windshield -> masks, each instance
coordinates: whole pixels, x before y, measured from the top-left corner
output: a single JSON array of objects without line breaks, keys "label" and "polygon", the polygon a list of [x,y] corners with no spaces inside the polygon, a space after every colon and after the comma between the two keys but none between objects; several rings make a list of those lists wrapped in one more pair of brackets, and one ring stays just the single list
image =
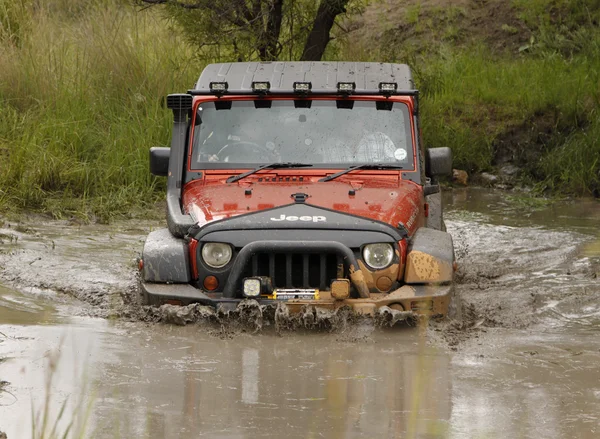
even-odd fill
[{"label": "windshield", "polygon": [[355,164],[371,163],[398,164],[407,169],[413,169],[413,150],[408,107],[402,102],[386,102],[377,106],[375,101],[353,101],[352,108],[339,108],[334,100],[301,101],[300,105],[292,100],[261,101],[270,104],[270,108],[256,108],[261,106],[251,101],[230,101],[216,109],[214,102],[203,102],[197,110],[190,169],[227,168],[243,165],[251,167],[264,163],[298,162],[331,167],[345,167]]}]

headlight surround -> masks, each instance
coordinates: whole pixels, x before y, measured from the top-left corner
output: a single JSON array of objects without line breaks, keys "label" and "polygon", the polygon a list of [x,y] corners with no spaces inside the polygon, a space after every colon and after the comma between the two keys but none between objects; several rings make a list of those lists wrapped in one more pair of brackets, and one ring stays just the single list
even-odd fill
[{"label": "headlight surround", "polygon": [[392,245],[388,243],[377,243],[375,244],[369,244],[363,247],[363,258],[368,266],[374,269],[383,269],[387,267],[391,264],[393,258],[394,252]]},{"label": "headlight surround", "polygon": [[231,246],[227,244],[221,243],[208,242],[203,245],[201,254],[204,262],[209,266],[213,268],[221,268],[228,264],[232,257],[232,250]]}]

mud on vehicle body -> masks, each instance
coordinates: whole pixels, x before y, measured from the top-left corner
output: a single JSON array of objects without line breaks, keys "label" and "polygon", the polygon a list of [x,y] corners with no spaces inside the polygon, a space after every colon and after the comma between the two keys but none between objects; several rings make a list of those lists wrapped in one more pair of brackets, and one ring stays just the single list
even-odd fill
[{"label": "mud on vehicle body", "polygon": [[328,63],[277,62],[213,64],[206,67],[193,90],[168,96],[167,105],[175,114],[171,148],[151,148],[150,165],[152,174],[167,177],[167,229],[154,231],[147,237],[142,256],[142,292],[147,303],[201,304],[230,308],[248,297],[263,303],[285,302],[293,311],[307,305],[330,308],[349,306],[362,313],[374,313],[380,306],[445,316],[453,293],[454,253],[451,235],[445,232],[440,191],[436,178],[451,171],[451,157],[449,148],[424,149],[420,139],[418,95],[407,65],[379,63]]}]

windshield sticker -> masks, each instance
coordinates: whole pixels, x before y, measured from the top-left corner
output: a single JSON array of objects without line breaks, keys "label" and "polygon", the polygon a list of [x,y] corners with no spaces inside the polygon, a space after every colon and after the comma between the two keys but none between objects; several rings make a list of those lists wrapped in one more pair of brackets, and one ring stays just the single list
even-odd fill
[{"label": "windshield sticker", "polygon": [[407,151],[403,148],[399,148],[395,150],[394,155],[395,159],[399,161],[405,160],[407,156]]}]

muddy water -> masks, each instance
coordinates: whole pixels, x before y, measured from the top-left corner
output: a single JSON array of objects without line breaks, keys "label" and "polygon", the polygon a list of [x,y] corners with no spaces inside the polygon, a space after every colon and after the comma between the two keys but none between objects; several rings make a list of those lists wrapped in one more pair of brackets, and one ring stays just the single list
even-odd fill
[{"label": "muddy water", "polygon": [[599,258],[586,250],[598,235],[600,208],[595,201],[562,202],[549,205],[507,199],[506,194],[472,189],[448,194],[448,228],[455,238],[460,265],[458,290],[464,304],[462,321],[434,323],[425,329],[404,325],[385,330],[366,320],[334,325],[333,331],[276,331],[266,318],[260,331],[212,316],[181,326],[157,322],[170,312],[135,311],[135,259],[146,233],[158,224],[121,223],[113,226],[78,226],[29,220],[22,225],[5,224],[0,233],[0,363],[0,426],[10,439],[31,437],[33,413],[39,431],[45,406],[51,425],[58,419],[61,403],[68,402],[56,429],[63,431],[71,421],[87,433],[83,437],[106,438],[129,437],[152,438],[357,437],[440,438],[569,437],[596,438],[600,433],[600,319]]}]

